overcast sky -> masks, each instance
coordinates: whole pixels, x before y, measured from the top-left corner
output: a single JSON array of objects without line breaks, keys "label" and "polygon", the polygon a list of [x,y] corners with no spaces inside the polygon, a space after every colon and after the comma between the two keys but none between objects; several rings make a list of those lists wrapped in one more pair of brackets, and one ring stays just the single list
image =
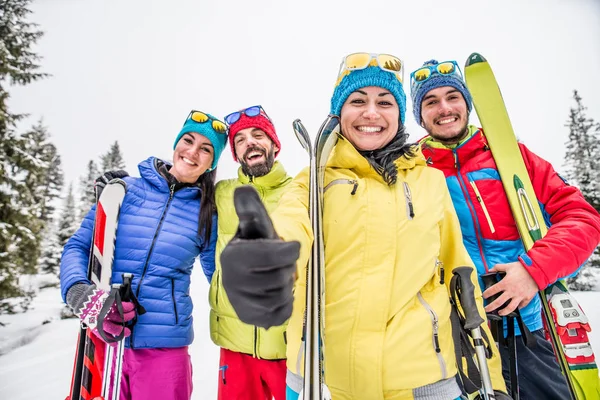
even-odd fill
[{"label": "overcast sky", "polygon": [[[67,181],[77,181],[91,158],[95,160],[118,139],[131,175],[137,175],[137,163],[151,155],[171,159],[173,141],[190,109],[199,109],[221,117],[234,110],[261,103],[274,121],[283,146],[279,158],[292,175],[308,163],[304,152],[294,137],[291,122],[300,117],[313,136],[329,111],[329,103],[341,58],[348,53],[360,51],[390,53],[399,56],[406,64],[405,82],[410,72],[429,59],[456,59],[461,66],[471,52],[478,51],[490,61],[502,90],[516,134],[533,150],[561,169],[568,129],[564,127],[572,102],[572,89],[578,89],[590,116],[600,121],[600,0],[509,0],[499,1],[467,0],[359,1],[211,0],[40,0],[33,2],[31,18],[46,32],[35,50],[43,57],[42,66],[52,77],[27,86],[10,88],[12,111],[30,113],[29,125],[42,118],[61,154]],[[233,177],[237,168],[227,148],[220,161],[219,178]],[[406,122],[413,141],[425,134],[414,121],[409,100]]]}]

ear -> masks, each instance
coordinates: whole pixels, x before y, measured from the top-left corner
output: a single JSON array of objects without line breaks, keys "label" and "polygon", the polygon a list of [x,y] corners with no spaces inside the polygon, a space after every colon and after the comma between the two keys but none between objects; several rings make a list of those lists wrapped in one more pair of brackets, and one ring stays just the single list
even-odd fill
[{"label": "ear", "polygon": [[277,145],[273,144],[274,150],[275,148],[275,153],[277,153],[281,150],[280,149]]}]

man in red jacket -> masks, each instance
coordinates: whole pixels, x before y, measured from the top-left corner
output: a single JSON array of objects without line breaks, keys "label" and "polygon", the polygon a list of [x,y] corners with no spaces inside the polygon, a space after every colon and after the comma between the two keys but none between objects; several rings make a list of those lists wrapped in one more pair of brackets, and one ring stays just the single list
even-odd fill
[{"label": "man in red jacket", "polygon": [[[537,340],[533,348],[526,347],[521,340],[517,340],[519,388],[522,399],[570,399],[567,385],[555,358],[551,343],[545,339],[540,300],[536,294],[558,280],[574,274],[600,243],[600,217],[595,209],[587,203],[578,189],[569,185],[560,177],[549,163],[533,153],[523,143],[519,146],[537,197],[549,227],[548,234],[528,251],[524,249],[492,155],[482,130],[467,123],[473,102],[456,61],[439,62],[432,59],[411,74],[411,93],[415,119],[429,135],[421,140],[423,154],[431,166],[443,171],[460,221],[464,242],[480,274],[495,272],[506,274],[502,280],[483,293],[485,299],[501,292],[499,299],[487,303],[486,312],[497,311],[500,316],[506,316],[518,308],[525,324]],[[508,350],[506,345],[500,345],[505,379],[510,387],[508,376]]]}]

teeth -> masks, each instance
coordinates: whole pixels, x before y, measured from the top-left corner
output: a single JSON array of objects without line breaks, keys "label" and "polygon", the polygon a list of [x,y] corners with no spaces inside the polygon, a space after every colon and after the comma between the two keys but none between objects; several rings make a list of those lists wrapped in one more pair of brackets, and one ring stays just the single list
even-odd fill
[{"label": "teeth", "polygon": [[382,127],[370,126],[360,126],[356,129],[362,132],[372,133],[376,132],[380,132],[382,129]]},{"label": "teeth", "polygon": [[195,163],[188,159],[184,157],[182,157],[182,160],[187,164],[192,165],[196,165]]},{"label": "teeth", "polygon": [[250,153],[249,153],[247,158],[251,158],[255,156],[262,156],[262,153],[258,151],[254,151]]},{"label": "teeth", "polygon": [[455,121],[457,119],[454,117],[450,117],[452,118],[446,118],[438,121],[438,124],[445,124],[450,123]]}]

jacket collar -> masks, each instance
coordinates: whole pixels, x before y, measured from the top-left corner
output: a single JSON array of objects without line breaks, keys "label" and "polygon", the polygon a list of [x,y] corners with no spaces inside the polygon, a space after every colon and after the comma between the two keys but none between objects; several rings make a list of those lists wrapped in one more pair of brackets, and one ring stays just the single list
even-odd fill
[{"label": "jacket collar", "polygon": [[257,186],[268,188],[278,187],[279,186],[289,179],[289,177],[283,166],[279,161],[275,161],[271,170],[268,174],[260,177],[251,177],[244,174],[241,167],[238,170],[238,180],[243,184],[247,184],[251,183]]},{"label": "jacket collar", "polygon": [[[383,182],[383,178],[377,173],[364,156],[363,157],[350,142],[341,135],[327,163],[327,167],[349,169],[361,176],[371,176],[376,177]],[[425,160],[420,151],[417,151],[416,156],[409,158],[403,156],[394,161],[399,170],[408,170],[413,168],[417,165],[426,165]]]},{"label": "jacket collar", "polygon": [[452,166],[463,165],[468,161],[483,152],[489,150],[488,144],[482,130],[470,124],[469,129],[470,134],[462,141],[459,144],[452,147],[446,146],[441,143],[433,140],[429,135],[420,140],[421,149],[429,165],[434,165],[441,167],[445,165]]}]

